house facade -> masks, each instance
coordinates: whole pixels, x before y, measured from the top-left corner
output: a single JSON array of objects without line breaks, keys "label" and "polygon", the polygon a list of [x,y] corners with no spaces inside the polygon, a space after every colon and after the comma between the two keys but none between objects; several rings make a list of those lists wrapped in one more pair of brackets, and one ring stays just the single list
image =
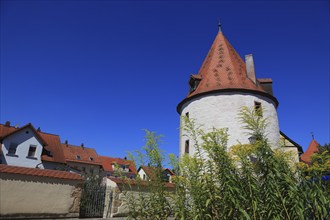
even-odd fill
[{"label": "house facade", "polygon": [[102,172],[102,176],[109,177],[118,177],[125,176],[131,179],[135,178],[137,174],[135,166],[133,161],[131,160],[127,160],[127,158],[121,159],[123,158],[116,158],[104,156],[100,156],[100,158],[102,162],[102,167],[103,171]]},{"label": "house facade", "polygon": [[20,128],[10,127],[10,123],[6,125],[1,125],[1,163],[3,164],[34,168],[41,164],[42,164],[41,157],[43,147],[46,143],[43,139],[34,128],[30,123]]},{"label": "house facade", "polygon": [[102,163],[98,155],[95,150],[96,149],[85,147],[83,143],[81,146],[72,145],[67,142],[65,142],[62,146],[66,163],[68,168],[71,172],[73,172],[90,175],[100,175],[100,170],[102,166]]}]

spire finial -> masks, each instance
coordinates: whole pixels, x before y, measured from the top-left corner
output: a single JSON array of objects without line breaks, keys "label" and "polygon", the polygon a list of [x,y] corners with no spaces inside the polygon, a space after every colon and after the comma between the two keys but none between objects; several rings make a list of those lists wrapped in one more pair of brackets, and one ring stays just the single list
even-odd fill
[{"label": "spire finial", "polygon": [[312,136],[312,140],[314,140],[314,132],[310,132]]},{"label": "spire finial", "polygon": [[218,32],[222,32],[221,27],[220,18],[218,18]]}]

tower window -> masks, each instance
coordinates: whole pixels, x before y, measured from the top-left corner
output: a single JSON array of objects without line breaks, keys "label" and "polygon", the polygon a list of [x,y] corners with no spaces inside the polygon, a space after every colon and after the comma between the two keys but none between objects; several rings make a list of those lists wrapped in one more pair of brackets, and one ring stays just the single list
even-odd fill
[{"label": "tower window", "polygon": [[185,143],[185,153],[188,154],[189,154],[189,140],[186,140]]},{"label": "tower window", "polygon": [[262,110],[262,106],[260,102],[255,102],[254,105],[254,109],[257,115],[261,117],[263,116]]},{"label": "tower window", "polygon": [[76,157],[78,160],[82,160],[81,159],[80,155],[76,155]]},{"label": "tower window", "polygon": [[36,146],[35,145],[31,145],[28,152],[28,157],[35,157],[36,151]]},{"label": "tower window", "polygon": [[188,119],[189,117],[189,112],[186,112],[185,114]]}]

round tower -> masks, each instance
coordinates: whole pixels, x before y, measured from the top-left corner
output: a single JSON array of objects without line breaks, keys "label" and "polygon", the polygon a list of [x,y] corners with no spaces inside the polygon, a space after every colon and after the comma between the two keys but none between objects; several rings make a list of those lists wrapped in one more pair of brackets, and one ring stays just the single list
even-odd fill
[{"label": "round tower", "polygon": [[[228,128],[229,139],[228,142],[228,147],[240,143],[245,144],[250,143],[249,138],[251,138],[242,127],[242,124],[237,117],[241,107],[245,106],[258,109],[262,109],[262,117],[268,118],[268,126],[266,132],[268,140],[272,147],[278,147],[280,135],[276,108],[279,103],[272,93],[272,79],[257,79],[255,73],[253,59],[252,55],[245,55],[245,63],[225,37],[219,26],[219,31],[198,73],[190,76],[189,83],[190,89],[186,98],[178,104],[177,109],[180,116],[189,116],[189,118],[194,119],[197,124],[202,126],[202,129],[207,132],[214,128]],[[180,129],[180,155],[186,153],[193,155],[195,152],[192,141],[185,133],[183,129]],[[184,126],[181,120],[180,126]]]}]

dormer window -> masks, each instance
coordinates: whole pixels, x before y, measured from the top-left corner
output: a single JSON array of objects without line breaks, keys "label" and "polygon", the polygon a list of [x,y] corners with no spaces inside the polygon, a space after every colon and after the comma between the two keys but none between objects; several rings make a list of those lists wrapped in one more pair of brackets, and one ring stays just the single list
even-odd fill
[{"label": "dormer window", "polygon": [[8,155],[16,155],[16,150],[18,145],[14,143],[11,143],[8,150]]},{"label": "dormer window", "polygon": [[79,160],[81,160],[81,156],[79,155],[78,155],[75,157]]},{"label": "dormer window", "polygon": [[190,79],[189,80],[190,92],[191,94],[194,90],[195,91],[199,84],[201,80],[202,79],[198,76],[196,75],[191,75]]},{"label": "dormer window", "polygon": [[36,150],[37,146],[35,145],[30,145],[28,153],[28,157],[35,157],[36,153]]},{"label": "dormer window", "polygon": [[92,157],[88,158],[91,160],[89,161],[94,161],[94,158]]}]

